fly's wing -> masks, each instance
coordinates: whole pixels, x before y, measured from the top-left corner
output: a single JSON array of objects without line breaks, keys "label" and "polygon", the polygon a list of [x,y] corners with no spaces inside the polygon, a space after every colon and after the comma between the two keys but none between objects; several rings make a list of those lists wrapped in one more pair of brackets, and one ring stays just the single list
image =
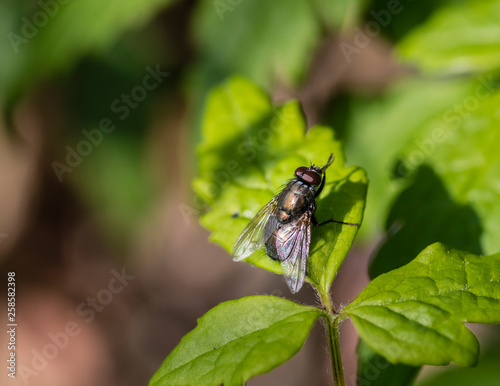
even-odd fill
[{"label": "fly's wing", "polygon": [[298,292],[301,288],[305,279],[309,254],[311,235],[311,213],[307,211],[291,226],[281,228],[280,232],[280,236],[277,240],[277,248],[278,256],[280,261],[287,285],[292,293]]},{"label": "fly's wing", "polygon": [[236,242],[233,249],[233,261],[239,261],[248,257],[258,249],[263,246],[272,233],[266,230],[266,224],[270,218],[273,218],[276,211],[279,195],[277,195],[260,210],[241,233]]}]

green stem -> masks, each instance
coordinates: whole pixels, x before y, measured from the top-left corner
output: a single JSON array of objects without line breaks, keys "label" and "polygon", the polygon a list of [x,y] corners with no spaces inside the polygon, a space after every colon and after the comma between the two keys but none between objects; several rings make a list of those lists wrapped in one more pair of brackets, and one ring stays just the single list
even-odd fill
[{"label": "green stem", "polygon": [[326,312],[325,318],[326,326],[326,332],[328,336],[329,345],[333,376],[335,386],[345,386],[342,358],[341,359],[341,354],[339,338],[339,319],[328,293],[324,293],[317,288],[323,307]]},{"label": "green stem", "polygon": [[332,366],[334,382],[335,386],[345,386],[345,382],[344,377],[339,340],[338,322],[338,318],[334,319],[328,318],[327,321],[327,329]]}]

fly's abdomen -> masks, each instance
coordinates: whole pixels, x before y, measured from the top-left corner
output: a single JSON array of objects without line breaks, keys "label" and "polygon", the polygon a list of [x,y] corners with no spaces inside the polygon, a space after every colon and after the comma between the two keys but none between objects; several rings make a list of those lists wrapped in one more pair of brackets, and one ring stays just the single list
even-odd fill
[{"label": "fly's abdomen", "polygon": [[277,228],[266,242],[265,244],[266,254],[271,258],[274,260],[279,260],[276,248],[277,234],[278,229]]},{"label": "fly's abdomen", "polygon": [[[285,224],[275,230],[271,236],[265,244],[266,252],[268,256],[275,260],[281,260],[277,251],[278,245],[284,245],[287,240],[290,236],[290,230],[295,226],[291,224]],[[283,251],[282,254],[283,256]]]}]

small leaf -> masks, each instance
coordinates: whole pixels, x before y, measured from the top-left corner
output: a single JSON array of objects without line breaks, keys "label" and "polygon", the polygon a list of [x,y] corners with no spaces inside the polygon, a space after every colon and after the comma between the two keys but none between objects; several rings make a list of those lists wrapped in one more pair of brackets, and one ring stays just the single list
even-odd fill
[{"label": "small leaf", "polygon": [[[199,163],[199,176],[193,184],[197,194],[209,204],[211,211],[201,217],[202,224],[213,232],[209,239],[220,244],[230,253],[240,233],[261,207],[265,205],[293,175],[294,170],[311,162],[323,166],[332,152],[336,157],[335,162],[327,171],[325,188],[318,198],[316,216],[320,222],[332,218],[339,221],[361,224],[367,186],[366,172],[357,167],[347,167],[342,146],[335,138],[332,130],[327,127],[314,127],[305,135],[306,126],[297,102],[291,102],[274,109],[265,95],[251,83],[241,78],[233,78],[213,91],[208,101],[203,122],[203,139],[198,149]],[[308,270],[310,280],[327,292],[357,233],[358,227],[334,224],[313,229]],[[279,264],[259,250],[246,260],[251,263],[276,273],[282,272]]]},{"label": "small leaf", "polygon": [[447,72],[451,73],[491,71],[500,68],[500,2],[493,0],[487,1],[468,1],[458,4],[451,5],[435,13],[430,20],[416,29],[399,44],[399,50],[405,60],[415,62],[420,69],[429,72]]},{"label": "small leaf", "polygon": [[368,285],[354,301],[342,310],[342,315],[351,317],[360,336],[372,349],[392,362],[418,366],[425,364],[444,365],[452,361],[461,366],[472,366],[476,364],[479,346],[476,337],[464,326],[464,322],[477,323],[500,323],[500,254],[483,257],[452,249],[437,243],[425,249],[410,263],[398,269],[379,276]]},{"label": "small leaf", "polygon": [[222,303],[199,318],[197,327],[183,338],[179,344],[170,354],[150,381],[150,386],[174,385],[241,385],[254,376],[265,373],[285,362],[298,352],[303,345],[314,323],[323,314],[319,309],[300,305],[290,301],[270,296],[252,296]]}]

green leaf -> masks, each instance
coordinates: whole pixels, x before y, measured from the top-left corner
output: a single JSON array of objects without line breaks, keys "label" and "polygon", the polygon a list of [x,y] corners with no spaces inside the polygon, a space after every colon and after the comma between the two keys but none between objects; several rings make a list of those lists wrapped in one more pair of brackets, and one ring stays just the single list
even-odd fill
[{"label": "green leaf", "polygon": [[371,181],[367,199],[372,205],[367,205],[362,233],[374,237],[380,229],[389,207],[395,196],[404,186],[405,179],[394,179],[394,168],[401,156],[402,149],[414,146],[418,148],[418,144],[428,136],[432,129],[449,125],[444,116],[456,103],[463,102],[468,95],[473,95],[475,84],[471,85],[471,80],[455,79],[439,82],[433,82],[409,79],[395,84],[381,97],[376,99],[354,98],[348,108],[349,112],[346,148],[347,155],[350,160],[366,169]]},{"label": "green leaf", "polygon": [[[306,127],[297,101],[273,109],[269,100],[256,86],[241,78],[233,78],[212,91],[208,101],[203,121],[203,140],[198,149],[199,173],[193,184],[196,193],[208,203],[211,210],[201,218],[202,224],[213,232],[209,239],[218,243],[231,253],[234,244],[240,233],[261,207],[265,205],[278,191],[280,186],[292,177],[295,168],[311,163],[323,165],[331,152],[337,159],[327,171],[325,188],[318,198],[316,216],[320,222],[330,218],[346,222],[361,223],[366,195],[367,181],[365,172],[357,167],[347,167],[342,145],[335,139],[333,130],[327,127],[314,127],[305,135]],[[313,229],[308,270],[309,279],[326,293],[348,252],[357,232],[357,227],[335,224]],[[272,272],[281,273],[279,262],[272,260],[260,250],[245,260]]]},{"label": "green leaf", "polygon": [[321,311],[313,307],[306,307],[287,300],[270,296],[253,296],[225,302],[212,309],[199,319],[197,327],[183,338],[179,344],[170,354],[150,381],[150,386],[173,385],[241,385],[254,376],[265,373],[285,362],[298,352],[303,345],[315,321],[322,315]]},{"label": "green leaf", "polygon": [[475,385],[488,386],[496,386],[500,384],[500,374],[498,370],[498,365],[500,362],[500,354],[498,334],[494,337],[490,336],[487,337],[490,341],[491,346],[484,352],[482,348],[478,365],[473,368],[461,368],[453,365],[438,372],[434,372],[420,382],[418,382],[418,386],[440,386],[444,385],[465,386]]},{"label": "green leaf", "polygon": [[16,95],[22,93],[36,81],[54,74],[66,71],[78,60],[85,55],[102,51],[107,48],[129,29],[137,28],[151,19],[157,11],[173,2],[173,0],[113,0],[104,2],[97,0],[73,0],[65,4],[54,3],[58,7],[53,17],[41,9],[34,13],[44,13],[48,18],[48,22],[38,29],[34,37],[18,47],[19,53],[23,58],[23,62],[11,84],[11,92]]},{"label": "green leaf", "polygon": [[400,43],[399,50],[404,60],[411,61],[424,71],[431,72],[446,72],[451,73],[474,72],[482,72],[500,69],[500,2],[496,0],[488,1],[468,1],[461,4],[450,5],[435,13],[430,20],[416,29]]},{"label": "green leaf", "polygon": [[[393,244],[382,249],[376,259],[385,257],[386,262],[394,256],[399,246],[405,245],[416,252],[418,246],[423,246],[423,241],[431,242],[438,241],[447,243],[470,252],[490,254],[500,250],[500,239],[497,237],[500,231],[500,207],[498,199],[498,187],[500,183],[500,154],[495,146],[500,140],[500,117],[499,113],[500,92],[487,88],[495,86],[494,82],[486,81],[488,77],[481,77],[470,89],[470,93],[459,102],[448,108],[439,119],[431,121],[420,127],[419,134],[413,141],[406,144],[400,151],[399,157],[402,168],[409,176],[423,163],[429,165],[436,174],[416,175],[415,186],[402,194],[395,204],[388,224],[401,218],[406,223],[398,234],[387,242]],[[419,209],[419,215],[410,214],[407,205],[416,205],[415,199],[420,193],[420,201],[426,201]],[[415,240],[414,233],[419,227],[422,240]],[[410,257],[406,252],[406,261],[400,261],[404,264]],[[400,257],[404,258],[405,252],[399,252]],[[435,184],[432,188],[427,184]]]},{"label": "green leaf", "polygon": [[0,41],[0,56],[2,59],[2,65],[0,73],[0,103],[3,103],[4,95],[12,77],[17,73],[17,70],[21,63],[21,56],[16,54],[15,49],[11,41],[13,38],[12,32],[16,30],[18,22],[23,16],[23,2],[15,0],[0,1],[0,13],[2,16],[0,19],[0,34],[3,38]]},{"label": "green leaf", "polygon": [[269,85],[270,78],[274,76],[289,82],[297,80],[302,77],[312,56],[312,52],[320,37],[320,31],[313,5],[307,0],[279,0],[271,1],[263,0],[241,1],[231,5],[229,1],[217,0],[201,0],[193,25],[195,38],[200,51],[204,68],[216,73],[239,73],[263,85]]},{"label": "green leaf", "polygon": [[464,326],[464,322],[475,323],[500,323],[500,254],[482,257],[449,248],[441,244],[433,244],[420,253],[412,262],[398,269],[379,276],[368,285],[355,300],[341,311],[341,315],[351,318],[361,338],[376,352],[382,355],[392,362],[418,366],[425,364],[444,365],[452,361],[461,366],[472,366],[476,364],[479,347],[476,337]]},{"label": "green leaf", "polygon": [[[496,146],[500,141],[500,133],[498,129],[500,122],[499,106],[500,102],[500,91],[488,91],[480,80],[474,91],[461,101],[461,106],[467,106],[463,117],[459,113],[449,114],[451,109],[447,110],[439,122],[425,128],[421,133],[420,139],[404,149],[401,155],[402,159],[410,160],[415,151],[420,148],[420,152],[426,154],[423,162],[427,162],[438,172],[452,199],[460,205],[470,205],[474,210],[479,218],[483,231],[481,235],[481,247],[485,253],[490,254],[500,250],[500,240],[498,236],[500,229],[500,207],[498,198],[500,179],[500,154]],[[442,124],[442,135],[439,140],[435,139],[435,135],[440,128],[438,124]],[[477,91],[479,86],[482,94]],[[414,167],[418,166],[417,162]]]},{"label": "green leaf", "polygon": [[[399,1],[389,2],[386,0],[372,0],[370,3],[370,11],[367,16],[367,21],[376,21],[381,27],[382,34],[394,41],[398,41],[399,39],[417,26],[422,24],[426,19],[444,5],[461,0],[419,0],[418,2],[408,1]],[[389,8],[393,11],[389,13]]]},{"label": "green leaf", "polygon": [[[482,75],[473,80],[457,80],[442,82],[405,82],[394,87],[382,100],[356,105],[352,112],[348,153],[349,159],[367,169],[372,181],[368,199],[372,204],[367,208],[365,225],[373,232],[377,225],[385,219],[389,206],[403,189],[418,183],[400,196],[390,214],[387,227],[398,221],[405,224],[398,246],[410,247],[406,252],[395,245],[391,253],[383,253],[387,257],[380,267],[388,265],[379,273],[395,267],[394,262],[400,257],[401,264],[408,262],[427,243],[438,241],[476,253],[482,252],[490,254],[500,250],[500,240],[497,236],[500,231],[500,206],[498,202],[498,186],[500,182],[500,155],[495,146],[500,140],[498,105],[500,101],[496,78]],[[424,164],[431,168],[436,177],[415,174],[420,166]],[[414,232],[420,227],[419,234],[426,235],[420,240],[414,237]],[[418,201],[418,213],[411,209],[415,207]]]},{"label": "green leaf", "polygon": [[386,359],[372,350],[361,338],[357,346],[358,362],[358,366],[356,382],[357,386],[399,386],[412,385],[419,372],[420,367],[409,366],[401,364],[392,364]]},{"label": "green leaf", "polygon": [[419,252],[432,243],[441,242],[456,249],[465,250],[477,254],[482,254],[481,237],[483,231],[479,217],[471,205],[462,204],[453,200],[443,183],[430,166],[423,165],[416,171],[412,184],[398,196],[390,211],[386,226],[388,236],[377,252],[370,266],[370,277],[373,278],[390,270],[398,268],[410,262]]},{"label": "green leaf", "polygon": [[[193,19],[192,28],[198,56],[192,64],[188,76],[192,110],[190,116],[195,128],[201,127],[202,106],[209,91],[232,74],[242,75],[269,91],[276,82],[290,84],[300,83],[306,76],[315,51],[324,36],[325,26],[330,29],[336,29],[343,25],[352,23],[358,20],[361,0],[253,0],[249,1],[201,0],[197,5]],[[196,143],[200,139],[198,130],[193,136]]]}]

